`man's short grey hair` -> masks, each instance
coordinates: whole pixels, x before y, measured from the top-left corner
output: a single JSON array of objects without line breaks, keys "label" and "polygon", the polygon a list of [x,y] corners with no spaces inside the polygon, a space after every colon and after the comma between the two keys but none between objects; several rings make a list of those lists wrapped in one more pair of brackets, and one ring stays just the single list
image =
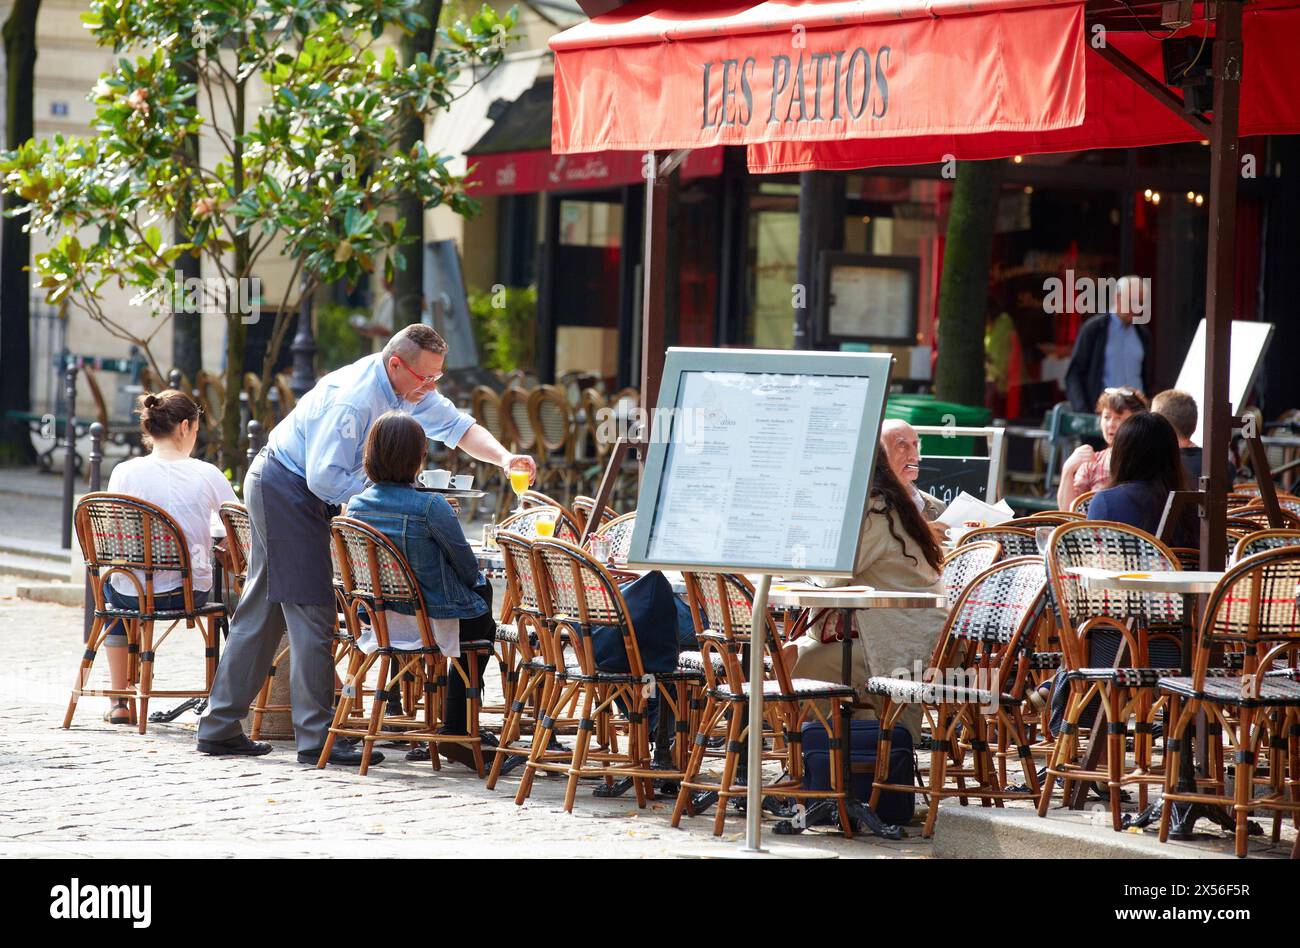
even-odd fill
[{"label": "man's short grey hair", "polygon": [[448,349],[447,343],[432,327],[422,324],[414,324],[404,328],[393,335],[384,347],[382,355],[385,364],[392,356],[397,356],[405,361],[410,362],[418,358],[421,351],[427,351],[436,354],[445,354]]}]

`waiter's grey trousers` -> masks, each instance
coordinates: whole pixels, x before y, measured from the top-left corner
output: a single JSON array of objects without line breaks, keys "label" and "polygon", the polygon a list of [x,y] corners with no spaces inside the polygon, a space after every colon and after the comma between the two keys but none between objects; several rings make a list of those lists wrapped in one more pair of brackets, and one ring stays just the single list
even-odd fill
[{"label": "waiter's grey trousers", "polygon": [[[241,722],[265,681],[283,633],[287,630],[292,655],[290,680],[292,713],[298,751],[322,749],[332,717],[331,708],[334,690],[333,639],[337,625],[337,606],[275,603],[269,599],[266,516],[261,487],[265,453],[251,464],[245,483],[245,500],[252,527],[246,582],[232,619],[229,636],[219,663],[207,708],[199,724],[198,737],[205,740],[226,740],[241,733]],[[302,555],[291,548],[269,551],[280,557]]]}]

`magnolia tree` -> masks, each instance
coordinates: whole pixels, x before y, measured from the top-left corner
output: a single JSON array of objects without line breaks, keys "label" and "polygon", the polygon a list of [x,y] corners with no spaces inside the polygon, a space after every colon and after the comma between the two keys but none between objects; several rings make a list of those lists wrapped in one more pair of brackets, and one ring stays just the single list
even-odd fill
[{"label": "magnolia tree", "polygon": [[[424,207],[444,205],[465,216],[478,210],[461,179],[447,171],[448,157],[428,151],[421,140],[404,149],[398,145],[403,124],[445,107],[467,86],[457,78],[501,61],[516,13],[498,14],[489,7],[441,32],[437,49],[402,63],[391,39],[427,27],[416,0],[370,0],[360,3],[319,0],[94,0],[82,19],[101,44],[122,54],[90,94],[96,108],[94,137],[32,140],[0,159],[5,189],[24,198],[29,228],[51,236],[52,247],[35,257],[36,282],[50,303],[69,302],[116,336],[137,344],[162,376],[150,344],[166,319],[219,318],[226,320],[224,464],[239,469],[239,404],[248,324],[261,318],[275,318],[261,376],[268,381],[295,304],[323,282],[356,283],[382,266],[386,282],[406,266],[403,247],[417,239],[391,211],[404,196],[417,195]],[[292,272],[277,300],[261,300],[256,274],[276,254],[288,258]],[[153,322],[125,317],[108,305],[103,292],[114,285],[132,292],[132,305],[152,309]],[[189,253],[201,259],[205,280],[177,280],[179,260]]]}]

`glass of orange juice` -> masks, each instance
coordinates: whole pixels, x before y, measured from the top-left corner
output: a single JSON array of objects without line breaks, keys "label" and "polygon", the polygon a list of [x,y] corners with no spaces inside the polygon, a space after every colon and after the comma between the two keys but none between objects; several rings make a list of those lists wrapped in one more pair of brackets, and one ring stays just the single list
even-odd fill
[{"label": "glass of orange juice", "polygon": [[529,486],[530,480],[530,473],[525,469],[518,468],[512,469],[509,473],[509,479],[511,487],[518,499],[518,505],[515,510],[515,513],[522,512],[523,508],[523,496]]},{"label": "glass of orange juice", "polygon": [[555,513],[545,513],[537,517],[536,524],[536,532],[539,537],[553,538],[556,524],[556,517]]}]

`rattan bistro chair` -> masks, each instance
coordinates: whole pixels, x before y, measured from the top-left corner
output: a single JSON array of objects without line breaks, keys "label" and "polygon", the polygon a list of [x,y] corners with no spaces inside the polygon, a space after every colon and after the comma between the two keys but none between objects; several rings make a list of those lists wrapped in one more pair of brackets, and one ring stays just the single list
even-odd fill
[{"label": "rattan bistro chair", "polygon": [[1236,562],[1263,551],[1291,546],[1300,546],[1300,529],[1268,529],[1253,533],[1239,540],[1231,555],[1231,562]]},{"label": "rattan bistro chair", "polygon": [[[232,567],[229,573],[236,594],[241,593],[246,581],[252,537],[251,523],[247,509],[242,503],[226,502],[219,509],[219,516],[226,530],[227,548]],[[264,716],[267,712],[287,712],[292,709],[289,705],[268,705],[271,681],[288,650],[287,647],[278,651],[272,662],[266,680],[249,709],[252,719],[249,739],[257,741],[260,737]]]},{"label": "rattan bistro chair", "polygon": [[[1159,677],[1177,673],[1178,668],[1150,667],[1150,644],[1153,637],[1173,638],[1178,645],[1184,616],[1182,596],[1171,593],[1087,589],[1079,577],[1065,571],[1075,566],[1121,571],[1169,571],[1181,569],[1175,554],[1159,540],[1129,525],[1105,521],[1084,521],[1058,526],[1050,537],[1047,558],[1050,582],[1059,617],[1069,696],[1065,716],[1051,759],[1038,810],[1045,817],[1057,776],[1063,779],[1066,799],[1075,780],[1102,781],[1108,786],[1113,829],[1122,830],[1120,794],[1123,785],[1137,783],[1141,808],[1146,806],[1147,786],[1164,782],[1163,774],[1152,766],[1153,721],[1161,702],[1157,701],[1156,686]],[[1081,718],[1097,698],[1106,723],[1107,758],[1104,770],[1087,768],[1080,754]],[[1124,663],[1108,667],[1090,667],[1090,642],[1099,631],[1118,636],[1127,651]],[[1125,742],[1129,717],[1137,718],[1134,736],[1134,770],[1126,771]]]},{"label": "rattan bistro chair", "polygon": [[577,446],[578,436],[575,426],[573,410],[563,389],[557,386],[542,385],[529,396],[527,404],[528,416],[536,436],[539,458],[537,483],[539,487],[546,488],[554,484],[562,489],[565,503],[569,503],[580,487],[585,465],[578,457]]},{"label": "rattan bistro chair", "polygon": [[[887,783],[892,730],[907,707],[918,703],[934,711],[935,721],[929,771],[929,809],[921,835],[931,837],[942,798],[973,796],[1000,807],[1004,799],[1038,799],[1038,783],[1021,710],[1025,677],[1022,660],[1031,644],[1030,634],[1042,610],[1046,578],[1042,558],[1035,556],[999,562],[972,579],[955,603],[940,638],[942,652],[932,660],[933,671],[944,679],[929,682],[879,677],[869,678],[865,692],[886,698],[879,714],[881,722],[876,774],[870,804],[874,808],[883,790],[910,792],[915,788]],[[994,743],[1015,743],[1029,789],[1009,791],[990,751]],[[957,741],[971,750],[973,766],[949,774],[948,759],[959,760]],[[946,787],[947,776],[957,777],[957,786]]]},{"label": "rattan bistro chair", "polygon": [[[340,573],[342,596],[349,628],[357,639],[363,622],[372,626],[377,646],[369,656],[354,648],[339,703],[317,767],[325,767],[338,736],[358,738],[364,743],[360,774],[367,773],[375,741],[394,739],[393,731],[400,731],[399,741],[430,743],[430,761],[439,770],[438,743],[458,743],[470,746],[479,776],[483,776],[484,768],[478,724],[481,692],[477,655],[492,650],[492,641],[461,642],[462,658],[447,657],[437,649],[420,587],[403,555],[383,533],[359,520],[338,516],[331,521],[331,537]],[[468,735],[451,735],[438,732],[443,716],[443,685],[448,674],[459,674],[465,683]],[[388,633],[388,615],[393,606],[413,610],[420,632],[420,647],[392,647]],[[403,707],[403,714],[388,714],[389,683],[397,693],[398,683],[409,675],[409,681],[423,682],[423,699],[418,707]],[[350,721],[354,707],[363,701],[362,686],[371,668],[378,667],[371,711],[365,727]]]},{"label": "rattan bistro chair", "polygon": [[940,580],[949,603],[955,603],[970,581],[990,567],[1002,557],[1002,548],[1000,542],[992,540],[961,544],[943,559]]},{"label": "rattan bistro chair", "polygon": [[[694,611],[702,606],[722,614],[717,630],[702,633],[701,663],[710,686],[672,816],[674,828],[689,809],[694,816],[693,793],[701,792],[718,795],[713,830],[715,836],[722,834],[729,800],[746,795],[747,787],[736,778],[748,736],[748,707],[754,683],[746,679],[740,653],[744,644],[754,648],[752,622],[752,590],[744,578],[720,574],[686,574]],[[771,615],[764,618],[761,639],[766,677],[756,685],[762,689],[765,725],[772,730],[773,750],[762,757],[782,761],[785,773],[776,781],[763,783],[763,793],[805,799],[835,799],[844,836],[852,837],[842,780],[843,717],[839,707],[855,698],[852,686],[791,677]],[[802,786],[802,724],[811,718],[821,723],[829,736],[830,790],[811,790]],[[727,740],[722,776],[716,783],[700,779],[708,741],[725,723]]]},{"label": "rattan bistro chair", "polygon": [[611,560],[617,564],[626,563],[630,551],[633,532],[635,527],[636,510],[614,518],[600,527],[593,535],[605,538],[610,541],[610,552]]},{"label": "rattan bistro chair", "polygon": [[1094,490],[1085,492],[1074,499],[1070,505],[1070,512],[1079,514],[1086,518],[1093,499],[1098,492]]},{"label": "rattan bistro chair", "polygon": [[[537,737],[540,709],[548,708],[558,682],[556,666],[541,649],[542,637],[548,634],[547,619],[543,612],[531,540],[517,533],[504,531],[497,534],[497,541],[503,556],[507,589],[506,599],[511,603],[509,621],[498,626],[502,633],[511,636],[508,652],[510,683],[507,708],[486,786],[490,790],[495,788],[508,755],[530,755],[533,747],[519,743],[525,718],[531,718],[533,740]],[[549,762],[571,759],[568,752],[546,748],[540,752],[540,759]]]},{"label": "rattan bistro chair", "polygon": [[1034,530],[1025,528],[1002,526],[975,528],[963,535],[956,545],[958,549],[973,544],[990,541],[995,541],[1000,544],[1002,555],[1008,558],[1039,555]]},{"label": "rattan bistro chair", "polygon": [[[226,617],[224,604],[219,601],[196,607],[194,599],[191,551],[179,526],[162,508],[134,497],[116,493],[96,492],[85,495],[75,509],[74,522],[95,599],[93,621],[63,723],[65,729],[70,727],[80,698],[87,693],[128,700],[140,734],[146,731],[151,697],[207,697],[215,674],[218,636]],[[154,690],[153,679],[156,652],[182,620],[188,629],[197,627],[205,645],[205,683],[203,689],[179,690]],[[121,619],[126,631],[128,655],[128,688],[91,690],[86,688],[97,653],[116,619]],[[181,610],[161,612],[155,609],[155,578],[159,573],[179,573],[184,605]],[[128,576],[140,604],[136,611],[108,607],[103,587],[114,575]],[[167,623],[166,632],[155,638],[155,624]]]},{"label": "rattan bistro chair", "polygon": [[[574,499],[571,508],[580,528],[585,530],[587,522],[593,518],[596,503],[595,498],[585,495],[576,495]],[[618,513],[611,507],[606,505],[593,528],[593,532],[617,517]]]},{"label": "rattan bistro chair", "polygon": [[[1230,567],[1209,598],[1195,651],[1192,676],[1173,675],[1159,679],[1159,688],[1170,700],[1171,735],[1167,743],[1166,785],[1162,803],[1160,839],[1166,841],[1174,802],[1218,804],[1232,808],[1235,814],[1235,850],[1238,857],[1246,856],[1249,815],[1254,808],[1274,812],[1274,842],[1279,838],[1281,813],[1300,814],[1300,679],[1292,668],[1273,671],[1274,661],[1287,657],[1294,664],[1300,652],[1300,607],[1296,601],[1300,578],[1300,547],[1286,546],[1249,555]],[[1179,789],[1179,758],[1190,738],[1189,728],[1202,709],[1227,737],[1235,768],[1233,793],[1227,793],[1222,775],[1216,775],[1192,793]],[[1245,651],[1241,678],[1222,676],[1209,666],[1213,651],[1227,647]],[[1267,778],[1258,781],[1264,751],[1268,752]],[[1261,796],[1254,791],[1261,782],[1268,790]]]},{"label": "rattan bistro chair", "polygon": [[522,513],[513,514],[498,524],[498,530],[516,533],[530,540],[537,538],[537,521],[544,516],[553,515],[557,518],[553,536],[566,542],[577,543],[581,532],[570,515],[559,505],[551,506],[540,505],[525,509]]},{"label": "rattan bistro chair", "polygon": [[[571,813],[580,778],[604,778],[608,787],[618,778],[631,778],[639,807],[645,807],[655,779],[678,780],[680,773],[651,768],[647,703],[654,693],[680,719],[682,709],[670,690],[661,685],[685,682],[695,675],[675,672],[647,675],[641,660],[635,629],[618,586],[608,570],[577,545],[554,539],[537,539],[533,545],[534,567],[547,628],[539,642],[547,663],[556,667],[558,687],[554,688],[533,738],[531,753],[515,799],[520,806],[528,799],[537,772],[564,773],[568,777],[564,807]],[[620,634],[625,648],[629,672],[608,672],[597,667],[591,635],[596,626],[614,627]],[[570,761],[548,760],[546,752],[561,710],[571,705],[575,697],[581,707]],[[621,702],[627,722],[625,740],[621,741],[613,712]],[[565,647],[566,634],[575,660],[569,663]]]}]

